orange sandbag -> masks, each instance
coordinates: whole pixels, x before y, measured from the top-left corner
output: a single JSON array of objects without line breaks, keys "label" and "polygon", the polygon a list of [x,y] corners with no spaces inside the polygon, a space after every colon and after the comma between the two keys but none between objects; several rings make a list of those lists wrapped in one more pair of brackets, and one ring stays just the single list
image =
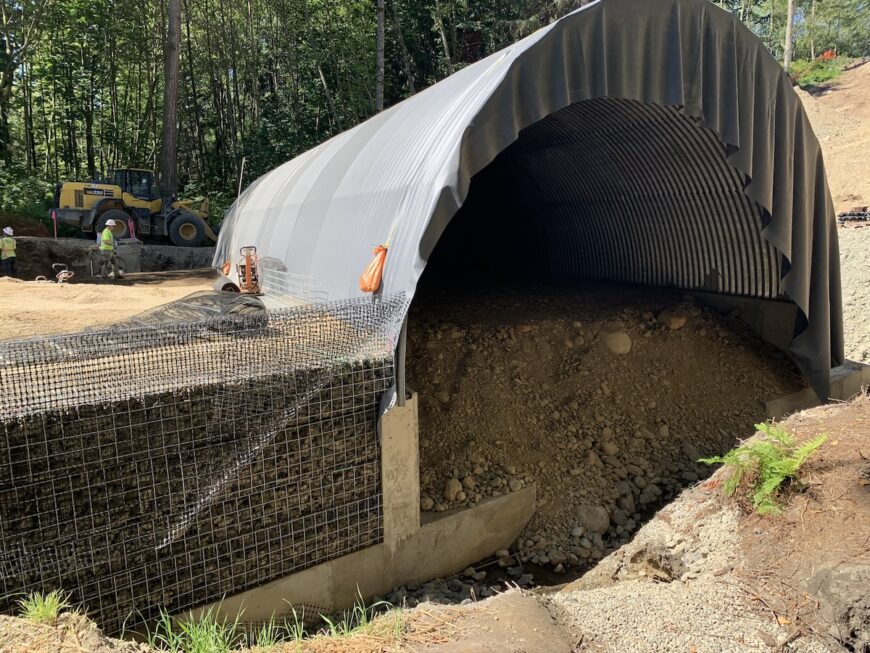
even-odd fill
[{"label": "orange sandbag", "polygon": [[382,279],[388,247],[385,245],[379,245],[373,249],[374,257],[359,278],[359,287],[362,292],[373,293],[377,291],[380,287]]}]

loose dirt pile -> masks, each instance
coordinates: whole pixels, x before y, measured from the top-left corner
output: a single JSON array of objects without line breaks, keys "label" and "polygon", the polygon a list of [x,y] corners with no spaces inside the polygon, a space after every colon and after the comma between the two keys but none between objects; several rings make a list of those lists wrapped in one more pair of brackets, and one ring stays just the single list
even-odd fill
[{"label": "loose dirt pile", "polygon": [[[486,295],[425,289],[413,306],[409,328],[408,383],[420,393],[421,509],[441,512],[466,506],[534,484],[538,497],[536,513],[525,530],[515,554],[522,561],[556,568],[584,568],[627,540],[651,512],[686,486],[711,473],[697,458],[729,450],[749,426],[766,418],[763,401],[799,390],[804,383],[788,359],[748,332],[736,315],[723,316],[701,308],[680,294],[607,284],[588,284],[554,290],[551,286],[491,290]],[[518,561],[505,555],[501,566],[513,567]]]}]

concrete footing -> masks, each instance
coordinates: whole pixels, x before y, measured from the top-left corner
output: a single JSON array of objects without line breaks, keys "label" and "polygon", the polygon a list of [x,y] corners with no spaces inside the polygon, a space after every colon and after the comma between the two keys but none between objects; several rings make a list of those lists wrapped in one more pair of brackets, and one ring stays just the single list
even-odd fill
[{"label": "concrete footing", "polygon": [[353,606],[360,596],[367,600],[407,583],[420,582],[455,573],[513,543],[533,514],[535,507],[535,489],[531,487],[483,502],[473,508],[443,513],[421,525],[419,501],[419,461],[417,399],[415,394],[402,406],[396,406],[383,416],[379,425],[382,449],[382,475],[384,542],[227,598],[217,604],[200,608],[189,613],[195,615],[211,607],[232,620],[241,613],[246,623],[268,622],[272,618],[280,619],[294,608],[307,614],[332,613]]},{"label": "concrete footing", "polygon": [[[831,372],[831,390],[830,401],[847,401],[859,393],[863,387],[870,386],[870,365],[847,360],[844,365],[833,368]],[[780,419],[792,413],[818,406],[822,404],[813,390],[808,388],[764,403],[768,419]]]}]

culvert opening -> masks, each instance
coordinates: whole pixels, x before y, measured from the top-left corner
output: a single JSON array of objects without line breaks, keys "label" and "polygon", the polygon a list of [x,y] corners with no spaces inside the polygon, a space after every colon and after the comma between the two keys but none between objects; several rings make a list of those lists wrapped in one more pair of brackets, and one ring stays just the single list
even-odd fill
[{"label": "culvert opening", "polygon": [[534,484],[537,508],[506,563],[519,575],[533,569],[538,581],[556,582],[580,573],[630,537],[654,511],[711,470],[696,460],[728,450],[766,416],[764,401],[800,390],[806,384],[790,358],[754,334],[736,313],[707,308],[687,291],[700,291],[766,300],[781,299],[779,254],[761,237],[761,211],[743,195],[743,179],[728,166],[719,138],[676,109],[615,100],[594,100],[571,106],[522,132],[516,142],[472,180],[467,201],[441,236],[418,287],[409,317],[408,385],[420,393],[421,503],[425,515],[466,508]]}]

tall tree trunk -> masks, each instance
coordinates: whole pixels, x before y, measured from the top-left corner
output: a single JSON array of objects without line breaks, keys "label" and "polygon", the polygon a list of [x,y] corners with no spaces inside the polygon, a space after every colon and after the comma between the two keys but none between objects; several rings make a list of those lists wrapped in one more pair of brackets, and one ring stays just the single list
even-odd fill
[{"label": "tall tree trunk", "polygon": [[335,105],[323,71],[321,66],[318,64],[318,70],[321,83],[323,87],[330,110],[338,129],[341,130],[342,128],[341,122],[337,113]]},{"label": "tall tree trunk", "polygon": [[441,14],[441,4],[436,0],[435,5],[436,19],[436,23],[441,39],[445,57],[448,74],[452,74],[454,71],[447,35],[444,27],[443,18]]},{"label": "tall tree trunk", "polygon": [[795,8],[795,0],[788,0],[788,8],[785,32],[785,45],[783,63],[783,67],[786,72],[788,72],[791,65],[793,52],[793,32]]},{"label": "tall tree trunk", "polygon": [[177,109],[180,38],[180,23],[181,19],[180,0],[168,0],[168,22],[164,53],[164,73],[165,80],[163,118],[163,134],[160,161],[161,190],[164,204],[167,207],[177,190]]},{"label": "tall tree trunk", "polygon": [[203,132],[202,115],[199,102],[199,96],[196,83],[196,71],[194,67],[194,62],[190,24],[190,10],[189,5],[185,2],[185,18],[187,58],[188,72],[190,76],[191,93],[191,97],[194,113],[194,134],[198,159],[198,164],[199,172],[201,176],[205,173],[205,160],[206,156]]},{"label": "tall tree trunk", "polygon": [[381,112],[384,107],[384,84],[385,66],[384,59],[385,37],[385,0],[377,0],[377,22],[376,45],[376,77],[375,112]]},{"label": "tall tree trunk", "polygon": [[775,0],[770,0],[770,18],[768,48],[771,53],[775,52],[776,41],[775,24]]},{"label": "tall tree trunk", "polygon": [[811,60],[815,60],[816,56],[815,49],[815,35],[816,19],[815,21],[816,13],[816,0],[812,0],[811,7],[811,15],[809,27],[810,35],[810,40]]},{"label": "tall tree trunk", "polygon": [[84,112],[86,135],[86,153],[88,174],[91,179],[97,178],[94,135],[94,113],[95,83],[93,67],[97,64],[92,57],[91,62],[89,78],[89,86],[86,104],[84,108]]},{"label": "tall tree trunk", "polygon": [[396,33],[396,37],[399,44],[410,94],[412,95],[416,93],[413,71],[407,46],[403,35],[400,21],[396,7],[396,0],[392,0],[391,5],[391,13],[393,20],[394,29]]},{"label": "tall tree trunk", "polygon": [[29,172],[35,170],[36,164],[36,154],[35,139],[33,119],[32,92],[31,85],[30,68],[28,64],[24,63],[22,67],[23,104],[24,112],[24,138],[26,167]]}]

